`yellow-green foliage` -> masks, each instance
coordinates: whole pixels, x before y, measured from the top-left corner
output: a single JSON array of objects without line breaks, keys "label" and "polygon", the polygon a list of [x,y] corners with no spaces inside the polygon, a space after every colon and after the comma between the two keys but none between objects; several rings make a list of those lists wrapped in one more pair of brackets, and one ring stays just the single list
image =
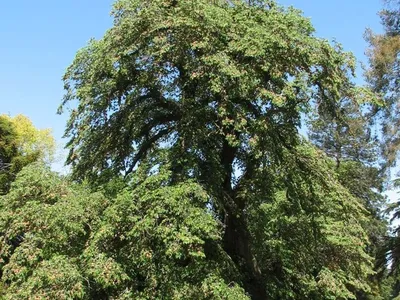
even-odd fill
[{"label": "yellow-green foliage", "polygon": [[16,134],[16,138],[15,142],[21,154],[28,156],[37,153],[39,154],[39,158],[44,160],[46,162],[51,162],[55,151],[56,144],[51,129],[39,129],[35,127],[31,120],[27,117],[20,114],[13,117],[6,115],[0,115],[9,120],[14,128]]},{"label": "yellow-green foliage", "polygon": [[30,119],[23,115],[19,115],[12,117],[5,115],[0,115],[0,194],[7,193],[11,183],[14,179],[17,173],[25,166],[36,161],[41,161],[47,163],[51,163],[55,148],[55,141],[49,129],[39,129],[35,128]]}]

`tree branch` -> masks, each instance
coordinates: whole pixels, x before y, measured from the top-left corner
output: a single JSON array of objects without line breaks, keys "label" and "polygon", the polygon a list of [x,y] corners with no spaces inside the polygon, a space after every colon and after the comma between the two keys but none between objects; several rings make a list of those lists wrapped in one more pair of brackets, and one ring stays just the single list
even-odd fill
[{"label": "tree branch", "polygon": [[143,142],[139,147],[139,149],[133,159],[131,164],[129,168],[125,173],[125,177],[131,173],[138,162],[146,156],[148,152],[155,142],[156,142],[161,138],[171,132],[172,128],[167,128],[160,131],[159,132]]}]

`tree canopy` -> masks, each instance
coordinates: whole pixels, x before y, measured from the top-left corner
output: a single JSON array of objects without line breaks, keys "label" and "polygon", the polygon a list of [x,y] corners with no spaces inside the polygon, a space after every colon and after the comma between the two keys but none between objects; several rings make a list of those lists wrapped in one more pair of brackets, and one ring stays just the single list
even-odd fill
[{"label": "tree canopy", "polygon": [[72,111],[66,134],[70,139],[68,146],[70,150],[68,161],[73,165],[76,176],[96,176],[106,170],[130,173],[141,159],[158,143],[171,145],[182,159],[203,161],[221,166],[220,155],[227,159],[224,171],[235,157],[245,168],[250,155],[262,157],[267,151],[265,144],[276,144],[272,152],[278,153],[281,147],[295,143],[301,110],[307,106],[311,98],[327,107],[338,98],[340,86],[347,81],[347,73],[352,71],[354,62],[351,55],[342,51],[338,45],[332,46],[326,41],[313,36],[314,30],[309,21],[293,8],[285,9],[270,1],[256,1],[248,3],[244,1],[117,1],[114,7],[115,24],[100,41],[93,41],[79,52],[64,77],[67,92],[64,101],[79,100],[78,107]]}]

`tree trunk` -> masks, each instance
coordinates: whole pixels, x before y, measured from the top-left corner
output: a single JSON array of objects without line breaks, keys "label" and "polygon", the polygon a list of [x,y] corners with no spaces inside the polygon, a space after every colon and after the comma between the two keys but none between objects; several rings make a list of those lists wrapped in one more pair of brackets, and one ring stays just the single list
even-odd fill
[{"label": "tree trunk", "polygon": [[238,217],[227,214],[225,222],[224,247],[225,251],[229,254],[238,267],[246,277],[243,282],[245,290],[250,294],[252,299],[257,300],[261,300],[266,299],[265,285],[264,285],[261,272],[253,255],[251,249],[250,237],[242,214]]},{"label": "tree trunk", "polygon": [[266,295],[265,286],[262,279],[262,275],[255,258],[251,250],[250,234],[248,230],[244,211],[245,203],[236,198],[232,186],[233,163],[237,152],[237,148],[233,147],[225,140],[221,154],[221,162],[225,172],[225,175],[222,188],[223,194],[223,200],[225,212],[225,231],[223,241],[225,250],[245,276],[244,281],[244,287],[254,300],[262,300],[266,299]]}]

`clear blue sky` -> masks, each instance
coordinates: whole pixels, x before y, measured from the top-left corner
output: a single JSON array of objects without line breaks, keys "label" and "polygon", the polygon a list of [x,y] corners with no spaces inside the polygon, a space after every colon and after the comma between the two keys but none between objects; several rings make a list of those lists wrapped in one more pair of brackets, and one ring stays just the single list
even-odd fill
[{"label": "clear blue sky", "polygon": [[[61,79],[65,69],[71,62],[77,50],[84,46],[91,37],[100,38],[103,34],[112,24],[112,20],[109,14],[113,0],[69,0],[65,1],[43,0],[21,0],[17,1],[2,1],[0,16],[0,113],[15,115],[21,113],[29,117],[38,128],[52,128],[56,140],[60,143],[67,117],[55,115],[63,94],[63,87]],[[364,53],[366,45],[362,37],[366,27],[370,27],[376,32],[381,30],[377,13],[381,8],[382,4],[381,0],[280,0],[281,5],[291,5],[302,10],[305,16],[310,17],[317,31],[317,36],[329,39],[335,39],[344,45],[345,49],[353,52],[358,60],[365,61]]]}]

